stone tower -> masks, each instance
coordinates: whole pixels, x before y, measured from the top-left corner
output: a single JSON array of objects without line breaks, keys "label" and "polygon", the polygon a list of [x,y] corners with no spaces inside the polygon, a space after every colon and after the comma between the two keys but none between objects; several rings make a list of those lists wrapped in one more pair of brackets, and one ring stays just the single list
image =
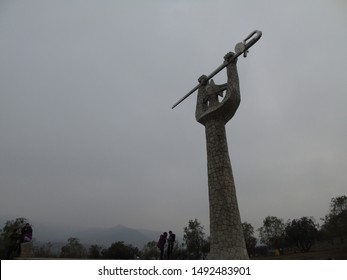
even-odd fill
[{"label": "stone tower", "polygon": [[[240,103],[240,96],[239,81],[236,64],[237,60],[232,53],[228,53],[224,58],[226,62],[232,61],[227,67],[227,83],[220,85],[214,84],[213,79],[209,80],[204,75],[199,78],[200,87],[198,91],[196,110],[196,120],[200,123],[205,126],[207,153],[208,179],[209,205],[210,217],[210,235],[211,241],[210,248],[209,259],[248,259],[238,206],[235,185],[229,155],[225,127],[226,123],[233,117]],[[222,100],[224,90],[226,93]]]}]

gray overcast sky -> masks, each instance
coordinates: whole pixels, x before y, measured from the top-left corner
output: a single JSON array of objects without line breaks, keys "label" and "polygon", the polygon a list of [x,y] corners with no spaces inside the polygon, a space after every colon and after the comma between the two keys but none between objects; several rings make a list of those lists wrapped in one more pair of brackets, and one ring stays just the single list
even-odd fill
[{"label": "gray overcast sky", "polygon": [[[347,5],[345,1],[294,0],[290,1],[222,1],[168,1],[88,1],[76,0],[54,1],[2,1],[0,7],[0,215],[14,217],[23,216],[31,220],[87,227],[110,227],[121,224],[131,227],[181,232],[190,219],[198,218],[208,231],[209,224],[205,138],[204,127],[195,121],[195,94],[172,111],[171,106],[197,84],[198,76],[209,73],[222,63],[223,56],[255,29],[263,31],[263,37],[252,48],[247,58],[240,57],[238,63],[242,101],[236,115],[227,125],[227,135],[242,220],[258,228],[266,216],[271,215],[287,220],[311,215],[318,220],[327,213],[331,197],[346,195],[347,131],[346,127]],[[226,82],[226,74],[224,70],[214,79],[218,83]]]}]

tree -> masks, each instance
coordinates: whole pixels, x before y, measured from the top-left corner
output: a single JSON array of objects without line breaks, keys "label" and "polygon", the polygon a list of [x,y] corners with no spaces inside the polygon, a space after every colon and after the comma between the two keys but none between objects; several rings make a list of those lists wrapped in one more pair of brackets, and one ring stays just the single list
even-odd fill
[{"label": "tree", "polygon": [[33,247],[34,256],[36,257],[43,258],[52,258],[57,256],[52,252],[52,250],[53,244],[50,242],[43,244],[42,245]]},{"label": "tree", "polygon": [[203,239],[202,241],[202,245],[201,250],[203,257],[203,259],[205,259],[210,251],[210,236],[207,236],[209,237]]},{"label": "tree", "polygon": [[344,237],[347,236],[347,196],[343,195],[345,196],[340,196],[332,199],[330,204],[329,213],[323,218],[324,223],[322,227],[322,232],[329,236],[333,239],[335,237],[339,237],[341,242],[344,243]]},{"label": "tree", "polygon": [[269,247],[274,249],[279,248],[283,245],[284,241],[285,233],[285,227],[283,221],[283,220],[273,216],[267,216],[263,221],[263,225],[262,227],[258,229],[260,236],[260,240],[261,242]]},{"label": "tree", "polygon": [[257,240],[254,236],[254,229],[252,225],[246,222],[245,222],[243,223],[242,224],[243,232],[245,240],[248,255],[252,255],[254,254],[257,241]]},{"label": "tree", "polygon": [[285,229],[286,239],[291,243],[295,244],[295,246],[304,252],[308,252],[314,243],[317,236],[318,230],[312,218],[302,217],[303,218],[293,220],[288,222]]},{"label": "tree", "polygon": [[8,220],[3,228],[0,232],[1,250],[1,257],[2,259],[6,258],[8,259],[18,254],[19,250],[19,241],[21,234],[21,230],[28,221],[26,218],[20,217],[21,218],[17,218],[14,220]]},{"label": "tree", "polygon": [[106,259],[134,259],[135,257],[140,255],[140,253],[137,247],[133,247],[132,245],[128,244],[124,244],[124,241],[120,241],[113,243],[109,248],[102,251],[102,257]]},{"label": "tree", "polygon": [[88,258],[91,259],[100,259],[101,257],[101,255],[102,247],[98,245],[94,244],[95,245],[91,245],[88,250]]},{"label": "tree", "polygon": [[336,216],[338,216],[339,215],[347,210],[347,196],[343,195],[345,196],[342,196],[334,198],[331,199],[330,208],[330,214]]},{"label": "tree", "polygon": [[78,258],[82,259],[86,258],[87,254],[86,250],[82,244],[80,243],[78,238],[76,238],[70,237],[68,240],[68,244],[62,247],[60,257],[63,258]]},{"label": "tree", "polygon": [[189,219],[188,226],[184,228],[184,234],[183,239],[185,243],[187,250],[188,253],[191,254],[194,259],[200,259],[202,256],[203,251],[202,250],[204,246],[206,246],[207,239],[206,241],[204,237],[205,236],[204,229],[204,228],[196,218],[194,221]]},{"label": "tree", "polygon": [[143,259],[150,260],[154,260],[159,259],[160,253],[157,246],[157,241],[150,241],[143,247],[142,254]]},{"label": "tree", "polygon": [[184,243],[175,242],[174,246],[172,259],[181,260],[185,260],[190,258],[190,256],[187,251],[187,249]]}]

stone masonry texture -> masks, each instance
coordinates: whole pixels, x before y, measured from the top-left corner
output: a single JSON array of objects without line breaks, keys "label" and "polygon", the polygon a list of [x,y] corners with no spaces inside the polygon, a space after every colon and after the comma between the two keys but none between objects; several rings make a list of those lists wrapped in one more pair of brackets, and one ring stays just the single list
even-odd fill
[{"label": "stone masonry texture", "polygon": [[[237,200],[236,191],[228,149],[225,126],[228,121],[233,117],[240,103],[239,81],[235,61],[227,66],[228,82],[223,85],[215,85],[213,81],[204,81],[198,92],[196,112],[196,120],[205,126],[207,157],[208,183],[210,222],[210,252],[207,259],[248,259]],[[218,98],[225,89],[226,91],[224,98],[220,103]]]}]

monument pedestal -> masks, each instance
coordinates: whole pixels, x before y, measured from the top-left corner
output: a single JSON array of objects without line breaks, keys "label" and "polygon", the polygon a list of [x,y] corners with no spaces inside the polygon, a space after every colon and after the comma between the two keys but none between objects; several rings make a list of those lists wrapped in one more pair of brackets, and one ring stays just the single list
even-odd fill
[{"label": "monument pedestal", "polygon": [[31,241],[29,242],[22,243],[20,244],[21,248],[21,251],[19,257],[20,258],[32,258],[34,256],[33,251],[33,242]]}]

